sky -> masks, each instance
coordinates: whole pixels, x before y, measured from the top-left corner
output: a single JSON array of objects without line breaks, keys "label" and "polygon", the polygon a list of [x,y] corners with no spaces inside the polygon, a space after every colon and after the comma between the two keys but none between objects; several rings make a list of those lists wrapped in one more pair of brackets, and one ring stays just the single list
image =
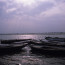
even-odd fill
[{"label": "sky", "polygon": [[51,32],[65,32],[65,0],[0,0],[0,33],[36,33]]}]

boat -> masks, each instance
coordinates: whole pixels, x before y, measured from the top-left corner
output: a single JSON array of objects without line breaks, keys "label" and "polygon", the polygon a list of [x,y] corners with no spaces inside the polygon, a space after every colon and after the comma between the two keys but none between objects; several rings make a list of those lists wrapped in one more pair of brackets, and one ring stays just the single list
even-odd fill
[{"label": "boat", "polygon": [[53,46],[41,45],[37,45],[31,44],[30,47],[31,47],[31,51],[33,51],[41,53],[54,54],[64,54],[65,52],[65,47],[59,47]]},{"label": "boat", "polygon": [[53,37],[45,37],[46,40],[51,41],[56,41],[61,42],[65,42],[65,38]]},{"label": "boat", "polygon": [[20,50],[27,45],[29,44],[26,43],[18,42],[18,43],[6,44],[0,44],[0,52],[4,52],[15,51]]}]

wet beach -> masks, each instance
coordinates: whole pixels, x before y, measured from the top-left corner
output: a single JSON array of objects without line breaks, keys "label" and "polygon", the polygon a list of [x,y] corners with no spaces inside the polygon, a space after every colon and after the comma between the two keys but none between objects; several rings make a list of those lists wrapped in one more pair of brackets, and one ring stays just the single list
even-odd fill
[{"label": "wet beach", "polygon": [[[65,65],[65,55],[62,54],[62,55],[51,55],[51,54],[42,54],[42,53],[32,52],[30,46],[28,45],[23,48],[20,51],[12,52],[11,53],[2,54],[0,55],[0,65]],[[39,40],[39,39],[44,39],[45,35],[20,35],[15,37],[15,38],[10,36],[9,37],[8,36],[2,36],[1,39],[4,39],[5,37],[8,37],[7,39],[13,39],[13,38],[15,39],[22,39],[23,38],[23,39],[38,39]],[[63,37],[64,35],[62,35]],[[53,35],[52,35],[53,36]],[[56,35],[57,36],[57,35]],[[58,35],[59,36],[59,35]],[[4,37],[4,38],[3,38]]]},{"label": "wet beach", "polygon": [[6,54],[0,56],[0,65],[65,65],[65,57],[63,56],[56,56],[52,55],[54,56],[48,55],[37,53],[31,52],[31,50],[29,46],[27,46],[22,49],[24,50],[21,50],[21,51],[17,53],[16,51],[16,53],[12,53]]}]

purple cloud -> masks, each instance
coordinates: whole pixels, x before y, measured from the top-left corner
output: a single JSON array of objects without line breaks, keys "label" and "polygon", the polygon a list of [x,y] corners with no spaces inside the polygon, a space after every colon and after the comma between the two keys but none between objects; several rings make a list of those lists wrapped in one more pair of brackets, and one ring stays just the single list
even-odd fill
[{"label": "purple cloud", "polygon": [[[13,33],[16,32],[14,33],[19,33],[20,31],[20,34],[23,30],[23,33],[27,33],[25,32],[29,33],[32,32],[30,33],[35,32],[51,32],[49,31],[55,32],[53,31],[57,32],[59,31],[61,32],[65,32],[64,27],[65,29],[65,6],[64,8],[65,4],[65,0],[32,0],[34,1],[30,0],[32,1],[26,0],[22,0],[22,1],[20,0],[16,2],[16,0],[0,0],[0,33],[9,33],[7,32],[11,33],[9,32]],[[16,28],[15,26],[16,24]]]}]

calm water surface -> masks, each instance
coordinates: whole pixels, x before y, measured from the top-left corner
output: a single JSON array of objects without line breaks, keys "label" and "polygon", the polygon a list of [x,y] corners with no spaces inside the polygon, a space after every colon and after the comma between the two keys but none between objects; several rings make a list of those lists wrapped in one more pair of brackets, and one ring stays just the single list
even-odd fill
[{"label": "calm water surface", "polygon": [[[1,55],[0,56],[0,65],[65,65],[65,56],[54,56],[43,54],[31,52],[31,48],[28,46],[27,46],[23,48],[20,52],[12,53]],[[47,36],[58,37],[65,37],[65,35],[43,35],[39,34],[41,35],[0,35],[0,39],[2,40],[3,39],[35,39],[40,40],[38,39],[43,39]]]},{"label": "calm water surface", "polygon": [[43,39],[48,36],[53,37],[61,37],[65,38],[65,37],[64,33],[63,35],[50,35],[46,34],[48,35],[40,34],[27,34],[29,35],[23,34],[25,35],[21,34],[23,35],[0,35],[0,40],[4,40],[5,38],[5,40],[12,39],[35,39],[40,40],[38,39]]}]

